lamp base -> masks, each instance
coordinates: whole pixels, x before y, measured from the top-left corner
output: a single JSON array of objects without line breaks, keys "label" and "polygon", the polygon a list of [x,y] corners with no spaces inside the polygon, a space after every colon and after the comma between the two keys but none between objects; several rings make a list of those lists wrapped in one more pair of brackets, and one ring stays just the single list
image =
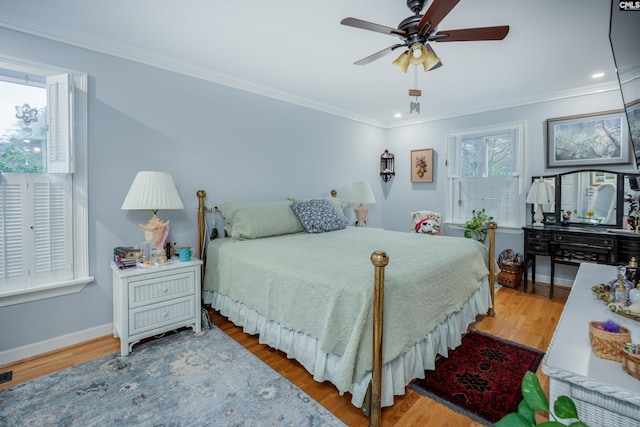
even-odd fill
[{"label": "lamp base", "polygon": [[535,227],[544,227],[544,222],[543,224],[544,216],[544,215],[542,211],[542,206],[543,205],[539,204],[538,205],[533,218],[535,222],[532,225]]},{"label": "lamp base", "polygon": [[169,221],[162,222],[155,213],[148,222],[147,224],[140,224],[140,226],[143,230],[145,235],[145,241],[149,242],[159,251],[157,252],[164,254],[164,244],[169,232]]},{"label": "lamp base", "polygon": [[355,214],[357,219],[356,226],[361,227],[365,227],[366,225],[366,221],[365,221],[368,214],[368,209],[361,203],[358,207],[354,209]]}]

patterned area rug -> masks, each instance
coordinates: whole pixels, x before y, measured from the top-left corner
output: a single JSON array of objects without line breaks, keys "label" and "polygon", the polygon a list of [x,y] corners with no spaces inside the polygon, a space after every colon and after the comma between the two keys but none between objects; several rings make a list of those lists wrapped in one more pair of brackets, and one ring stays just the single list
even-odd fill
[{"label": "patterned area rug", "polygon": [[129,356],[121,358],[119,353],[70,368],[0,391],[0,425],[67,426],[121,426],[125,425],[150,426],[345,426],[340,420],[298,388],[217,328],[195,335],[190,329],[136,346]]},{"label": "patterned area rug", "polygon": [[491,425],[510,412],[514,412],[522,399],[521,382],[526,370],[535,372],[544,354],[538,350],[476,331],[471,331],[463,338],[461,346],[450,352],[449,357],[438,359],[435,371],[425,371],[426,378],[418,380],[410,387],[415,391],[444,404],[482,423]]}]

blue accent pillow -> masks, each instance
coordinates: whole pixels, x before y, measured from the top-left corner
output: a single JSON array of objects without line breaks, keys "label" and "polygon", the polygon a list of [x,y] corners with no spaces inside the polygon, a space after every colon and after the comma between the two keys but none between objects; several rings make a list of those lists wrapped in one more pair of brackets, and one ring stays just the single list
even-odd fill
[{"label": "blue accent pillow", "polygon": [[322,199],[315,199],[305,202],[292,203],[291,208],[302,224],[305,230],[309,233],[319,233],[343,229],[347,227],[344,222],[340,217],[333,206],[328,200]]}]

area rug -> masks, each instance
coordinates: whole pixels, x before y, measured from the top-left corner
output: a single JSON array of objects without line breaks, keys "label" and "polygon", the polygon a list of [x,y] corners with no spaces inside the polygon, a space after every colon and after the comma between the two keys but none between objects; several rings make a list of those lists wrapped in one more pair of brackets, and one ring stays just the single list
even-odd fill
[{"label": "area rug", "polygon": [[67,426],[126,426],[345,426],[342,422],[317,402],[216,327],[199,334],[186,330],[136,346],[130,355],[121,358],[119,353],[73,367],[0,391],[0,425]]},{"label": "area rug", "polygon": [[426,378],[417,380],[410,387],[415,391],[450,407],[458,412],[462,413],[483,424],[491,425],[510,412],[514,412],[522,399],[521,382],[526,371],[536,371],[543,356],[543,352],[509,341],[476,331],[472,331],[463,337],[461,345],[449,353],[449,357],[437,360],[435,371],[425,371]]}]

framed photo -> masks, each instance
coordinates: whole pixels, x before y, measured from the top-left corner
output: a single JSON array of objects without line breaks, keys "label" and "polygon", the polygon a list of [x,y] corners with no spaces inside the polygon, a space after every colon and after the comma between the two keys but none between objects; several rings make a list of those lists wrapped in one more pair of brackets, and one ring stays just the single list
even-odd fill
[{"label": "framed photo", "polygon": [[601,165],[628,164],[631,162],[631,146],[626,118],[623,110],[549,119],[547,121],[547,167],[575,167]]},{"label": "framed photo", "polygon": [[617,176],[615,173],[597,172],[591,172],[591,176],[590,181],[591,186],[598,186],[605,183],[609,183],[617,185]]},{"label": "framed photo", "polygon": [[428,149],[412,150],[411,153],[410,165],[411,175],[411,182],[418,183],[429,183],[433,182],[433,148]]},{"label": "framed photo", "polygon": [[636,158],[640,158],[640,135],[640,113],[640,99],[637,99],[625,105],[628,124],[631,131],[631,139],[633,143],[635,155]]}]

